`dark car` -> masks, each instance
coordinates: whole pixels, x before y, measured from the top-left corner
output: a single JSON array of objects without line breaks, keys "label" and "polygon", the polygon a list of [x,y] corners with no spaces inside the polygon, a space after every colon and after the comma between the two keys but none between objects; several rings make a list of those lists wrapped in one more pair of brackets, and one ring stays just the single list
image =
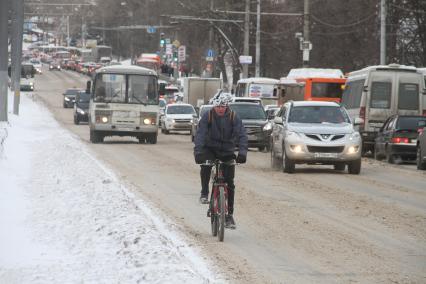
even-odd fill
[{"label": "dark car", "polygon": [[240,103],[236,102],[229,105],[232,110],[236,112],[241,119],[246,130],[248,138],[248,146],[252,148],[258,148],[261,152],[269,147],[269,142],[272,128],[267,118],[267,116],[262,105],[258,104],[250,103]]},{"label": "dark car", "polygon": [[420,120],[418,124],[418,132],[419,134],[417,140],[417,169],[422,170],[426,170],[426,120]]},{"label": "dark car", "polygon": [[202,105],[199,110],[198,113],[198,115],[194,115],[193,118],[191,134],[191,141],[194,141],[196,132],[198,131],[198,126],[199,120],[206,112],[211,110],[213,107],[213,105]]},{"label": "dark car", "polygon": [[78,125],[81,122],[88,122],[88,117],[90,98],[90,94],[86,93],[86,91],[81,91],[79,92],[78,92],[75,98],[74,113],[74,124]]},{"label": "dark car", "polygon": [[375,140],[375,158],[379,160],[385,158],[390,163],[394,163],[396,158],[403,160],[416,160],[417,150],[416,148],[419,124],[419,121],[426,121],[426,117],[420,116],[411,116],[395,115],[388,118],[379,132]]},{"label": "dark car", "polygon": [[64,99],[63,102],[63,107],[66,108],[71,108],[73,107],[75,102],[75,98],[77,94],[83,90],[75,88],[69,88],[71,89],[67,89],[63,94]]}]

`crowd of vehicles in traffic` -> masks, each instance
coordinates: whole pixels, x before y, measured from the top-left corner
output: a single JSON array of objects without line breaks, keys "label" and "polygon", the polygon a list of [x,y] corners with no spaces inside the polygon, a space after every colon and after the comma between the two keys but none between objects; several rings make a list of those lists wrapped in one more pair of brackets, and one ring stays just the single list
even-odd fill
[{"label": "crowd of vehicles in traffic", "polygon": [[[426,119],[426,69],[391,64],[384,66],[371,66],[345,75],[338,69],[293,68],[286,77],[278,79],[256,77],[239,80],[234,89],[230,91],[234,98],[229,107],[241,117],[249,138],[249,146],[270,153],[272,166],[280,166],[288,173],[293,172],[297,164],[330,164],[337,170],[348,168],[349,173],[356,174],[360,172],[361,157],[368,154],[391,163],[416,159],[418,169],[425,169],[426,153],[424,127]],[[86,90],[67,90],[64,94],[63,107],[74,107],[74,124],[88,121],[90,128],[90,141],[98,143],[108,136],[134,136],[142,143],[157,143],[158,127],[165,134],[188,131],[193,141],[201,114],[212,109],[208,102],[224,90],[221,79],[211,78],[186,77],[179,80],[179,84],[172,84],[158,78],[158,68],[161,62],[156,54],[142,54],[136,62],[136,66],[117,66],[107,57],[99,57],[99,62],[84,62],[81,58],[69,57],[64,53],[49,60],[49,70],[71,70],[90,76],[93,84]],[[21,80],[21,90],[34,91],[34,74],[42,74],[41,58],[32,58],[23,65],[24,75]],[[322,115],[331,115],[323,121]]]}]

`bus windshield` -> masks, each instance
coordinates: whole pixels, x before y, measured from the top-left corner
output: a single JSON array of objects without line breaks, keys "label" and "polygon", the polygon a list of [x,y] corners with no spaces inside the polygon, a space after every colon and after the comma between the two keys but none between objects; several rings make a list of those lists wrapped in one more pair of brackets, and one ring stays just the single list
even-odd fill
[{"label": "bus windshield", "polygon": [[158,100],[157,81],[155,76],[134,75],[116,74],[101,74],[97,76],[95,84],[95,91],[94,102],[105,102],[126,103],[135,104],[154,105],[158,105]]}]

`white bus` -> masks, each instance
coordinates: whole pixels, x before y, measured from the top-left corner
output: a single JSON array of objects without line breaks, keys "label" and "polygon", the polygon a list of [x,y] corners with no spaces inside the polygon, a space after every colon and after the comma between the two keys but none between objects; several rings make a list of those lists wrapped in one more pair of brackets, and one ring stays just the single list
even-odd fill
[{"label": "white bus", "polygon": [[145,143],[156,144],[158,132],[159,97],[158,86],[158,75],[152,70],[136,66],[130,66],[115,65],[97,69],[92,86],[89,80],[87,86],[89,93],[91,89],[91,98],[89,112],[90,142],[97,143],[103,142],[104,137],[109,136],[129,136],[136,137],[140,143]]}]

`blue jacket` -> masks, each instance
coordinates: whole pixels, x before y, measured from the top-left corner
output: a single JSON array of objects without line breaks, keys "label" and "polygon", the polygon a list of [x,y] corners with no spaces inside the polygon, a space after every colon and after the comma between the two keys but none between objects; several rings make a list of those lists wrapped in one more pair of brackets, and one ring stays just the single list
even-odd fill
[{"label": "blue jacket", "polygon": [[[202,154],[206,147],[214,149],[220,152],[224,155],[233,154],[237,145],[239,148],[239,154],[246,156],[248,149],[248,138],[244,127],[241,120],[235,112],[231,118],[231,111],[229,107],[223,116],[218,116],[213,109],[211,111],[204,113],[199,122],[198,130],[195,136],[194,145],[195,143],[194,154]],[[211,120],[209,124],[209,112],[211,112]]]}]

